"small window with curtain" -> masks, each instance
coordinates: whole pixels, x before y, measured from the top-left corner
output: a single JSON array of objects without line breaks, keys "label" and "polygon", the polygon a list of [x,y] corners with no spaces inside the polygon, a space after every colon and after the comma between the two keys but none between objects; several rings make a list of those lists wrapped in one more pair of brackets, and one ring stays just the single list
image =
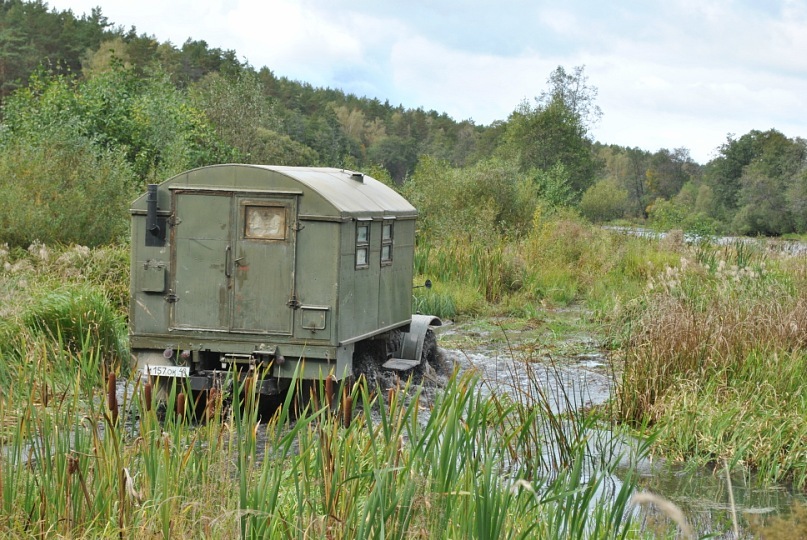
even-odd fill
[{"label": "small window with curtain", "polygon": [[390,220],[384,220],[382,227],[381,250],[381,265],[383,266],[392,264],[393,260],[393,253],[394,223]]},{"label": "small window with curtain", "polygon": [[370,231],[370,221],[358,221],[356,224],[356,269],[368,268],[369,264],[369,253]]}]

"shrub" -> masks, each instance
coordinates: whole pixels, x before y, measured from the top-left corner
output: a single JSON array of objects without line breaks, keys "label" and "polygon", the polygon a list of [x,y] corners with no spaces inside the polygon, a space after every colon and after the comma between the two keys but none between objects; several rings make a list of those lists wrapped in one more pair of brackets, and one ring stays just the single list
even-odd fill
[{"label": "shrub", "polygon": [[101,291],[91,285],[82,284],[59,287],[46,292],[34,300],[21,317],[21,329],[34,335],[39,334],[57,342],[72,354],[79,354],[88,347],[98,351],[108,366],[116,366],[128,357],[125,319]]},{"label": "shrub", "polygon": [[627,191],[623,189],[613,180],[602,180],[584,192],[580,204],[580,210],[582,215],[594,222],[608,222],[623,217],[627,208],[628,200],[628,195]]},{"label": "shrub", "polygon": [[0,153],[0,242],[6,242],[12,246],[26,246],[38,240],[47,244],[60,243],[66,244],[75,243],[92,246],[108,243],[124,238],[128,232],[128,205],[135,196],[132,171],[121,152],[99,150],[87,139],[73,133],[67,127],[49,127],[39,140],[17,140],[3,147]]},{"label": "shrub", "polygon": [[421,159],[413,176],[403,187],[404,194],[420,212],[419,223],[420,229],[425,236],[435,241],[444,237],[464,233],[474,238],[475,243],[494,242],[503,234],[517,235],[527,231],[537,198],[533,180],[519,171],[513,163],[496,159],[485,161],[464,169],[453,169],[445,162],[428,157]]}]

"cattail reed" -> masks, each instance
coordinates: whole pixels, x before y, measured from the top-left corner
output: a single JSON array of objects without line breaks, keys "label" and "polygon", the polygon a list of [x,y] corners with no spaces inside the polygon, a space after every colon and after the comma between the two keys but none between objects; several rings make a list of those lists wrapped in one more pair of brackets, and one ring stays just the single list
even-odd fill
[{"label": "cattail reed", "polygon": [[205,420],[209,422],[215,418],[219,400],[220,400],[219,390],[216,388],[212,388],[208,390],[207,402],[205,409]]},{"label": "cattail reed", "polygon": [[152,385],[151,381],[147,381],[144,387],[144,394],[145,408],[146,412],[151,411],[152,403]]},{"label": "cattail reed", "polygon": [[118,418],[118,409],[116,376],[114,372],[111,372],[108,377],[107,392],[107,398],[108,408],[110,412],[113,425],[117,424]]},{"label": "cattail reed", "polygon": [[343,402],[343,423],[344,427],[349,428],[352,422],[353,404],[353,397],[349,395],[345,395]]},{"label": "cattail reed", "polygon": [[334,386],[334,380],[333,376],[328,376],[325,381],[325,397],[327,406],[329,410],[333,411],[333,401],[335,393]]},{"label": "cattail reed", "polygon": [[184,418],[185,414],[186,404],[186,397],[184,393],[179,393],[176,398],[176,413],[179,418]]}]

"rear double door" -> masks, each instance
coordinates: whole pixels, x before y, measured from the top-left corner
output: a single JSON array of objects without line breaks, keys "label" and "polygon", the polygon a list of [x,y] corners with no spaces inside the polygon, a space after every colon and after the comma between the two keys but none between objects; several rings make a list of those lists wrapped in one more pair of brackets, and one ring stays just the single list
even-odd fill
[{"label": "rear double door", "polygon": [[173,298],[171,318],[173,329],[245,333],[291,335],[293,331],[293,310],[295,259],[295,233],[297,201],[295,196],[224,192],[175,191],[173,196],[172,287]]}]

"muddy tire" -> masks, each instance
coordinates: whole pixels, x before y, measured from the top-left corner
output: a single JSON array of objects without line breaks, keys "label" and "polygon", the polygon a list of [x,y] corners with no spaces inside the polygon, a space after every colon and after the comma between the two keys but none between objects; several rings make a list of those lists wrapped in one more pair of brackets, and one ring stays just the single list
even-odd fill
[{"label": "muddy tire", "polygon": [[425,335],[421,358],[421,366],[431,365],[434,369],[438,369],[438,352],[436,335],[430,328]]},{"label": "muddy tire", "polygon": [[369,388],[373,390],[384,389],[390,385],[389,379],[393,377],[389,371],[382,368],[382,364],[386,361],[388,345],[385,340],[373,340],[358,343],[353,355],[353,377],[357,382],[362,376],[366,380]]}]

